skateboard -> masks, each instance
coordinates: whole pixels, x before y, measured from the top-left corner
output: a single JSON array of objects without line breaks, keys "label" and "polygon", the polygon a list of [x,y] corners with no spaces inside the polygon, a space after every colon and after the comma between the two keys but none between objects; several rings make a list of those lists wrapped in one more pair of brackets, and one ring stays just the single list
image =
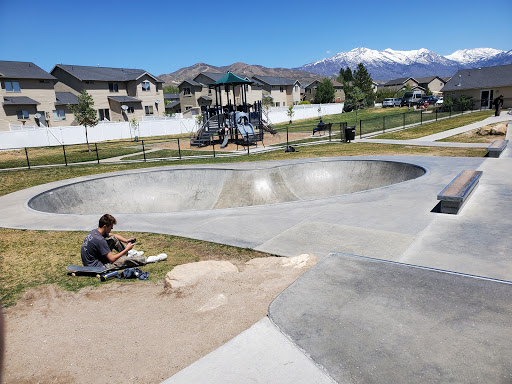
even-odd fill
[{"label": "skateboard", "polygon": [[70,272],[68,274],[72,276],[89,275],[95,276],[101,279],[102,275],[106,273],[108,271],[106,268],[102,267],[87,267],[75,265],[70,265],[65,268]]},{"label": "skateboard", "polygon": [[117,270],[110,270],[103,267],[88,267],[75,265],[71,265],[66,267],[69,275],[74,276],[86,275],[95,276],[103,282],[120,276],[119,271]]}]

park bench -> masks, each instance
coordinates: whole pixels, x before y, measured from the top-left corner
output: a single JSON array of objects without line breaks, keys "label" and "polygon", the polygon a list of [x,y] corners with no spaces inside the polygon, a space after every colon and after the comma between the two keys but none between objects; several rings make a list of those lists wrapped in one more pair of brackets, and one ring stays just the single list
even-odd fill
[{"label": "park bench", "polygon": [[488,156],[494,158],[498,158],[506,147],[508,143],[508,140],[496,140],[487,148],[488,150]]},{"label": "park bench", "polygon": [[321,121],[320,122],[313,130],[312,136],[313,135],[318,132],[326,131],[329,132],[331,131],[332,123],[330,123],[326,124]]},{"label": "park bench", "polygon": [[440,213],[457,214],[468,199],[476,187],[483,172],[481,171],[470,171],[466,170],[461,172],[438,194],[437,199],[440,200]]}]

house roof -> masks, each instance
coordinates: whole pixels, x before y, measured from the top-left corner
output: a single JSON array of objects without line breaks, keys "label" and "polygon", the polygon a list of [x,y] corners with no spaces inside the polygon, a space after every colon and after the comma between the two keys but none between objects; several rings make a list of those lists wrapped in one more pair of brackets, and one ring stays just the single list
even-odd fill
[{"label": "house roof", "polygon": [[5,61],[0,61],[0,78],[25,79],[41,79],[56,80],[56,78],[39,67],[31,62]]},{"label": "house roof", "polygon": [[[338,82],[334,80],[331,80],[331,82],[335,88],[344,88],[343,84]],[[305,86],[304,88],[309,88],[313,86],[317,83],[320,84],[321,82],[321,80],[315,80]]]},{"label": "house roof", "polygon": [[429,83],[435,79],[437,78],[438,79],[442,81],[445,81],[438,76],[429,76],[431,77],[417,78],[416,81],[420,84]]},{"label": "house roof", "polygon": [[171,109],[177,106],[178,105],[180,105],[180,101],[174,101],[170,103],[165,106],[165,109]]},{"label": "house roof", "polygon": [[393,86],[402,85],[408,81],[410,79],[415,80],[413,81],[418,82],[417,80],[411,77],[407,77],[403,78],[400,78],[391,80],[385,83],[384,86]]},{"label": "house roof", "polygon": [[212,101],[212,98],[209,96],[204,95],[200,97],[199,98],[199,99],[203,99],[207,101]]},{"label": "house roof", "polygon": [[57,105],[78,104],[78,100],[77,96],[70,92],[55,92],[56,94],[56,100],[55,105]]},{"label": "house roof", "polygon": [[4,100],[3,105],[39,105],[40,103],[35,100],[25,96],[11,97],[5,97],[4,95]]},{"label": "house roof", "polygon": [[167,100],[179,99],[180,97],[178,93],[164,93],[164,99]]},{"label": "house roof", "polygon": [[263,76],[254,76],[252,77],[259,81],[265,83],[269,85],[281,85],[285,86],[290,85],[294,85],[299,81],[288,78],[283,77]]},{"label": "house roof", "polygon": [[194,80],[190,79],[186,79],[181,82],[178,87],[180,87],[185,83],[192,85],[192,86],[205,87],[205,85]]},{"label": "house roof", "polygon": [[508,87],[512,86],[512,64],[508,65],[477,68],[459,70],[445,85],[441,90],[443,92],[461,90],[487,88],[491,88]]},{"label": "house roof", "polygon": [[110,99],[120,103],[141,102],[141,100],[139,99],[127,96],[108,96],[108,99]]},{"label": "house roof", "polygon": [[156,82],[163,83],[163,81],[144,70],[140,69],[115,68],[72,65],[66,65],[58,64],[51,70],[52,74],[57,67],[69,73],[73,76],[82,81],[118,81],[122,82],[129,81],[134,81],[146,74],[156,80]]},{"label": "house roof", "polygon": [[223,73],[211,72],[201,72],[201,73],[197,75],[194,79],[195,80],[198,76],[202,75],[207,77],[211,79],[213,83],[214,82],[215,82],[222,78],[224,75]]}]

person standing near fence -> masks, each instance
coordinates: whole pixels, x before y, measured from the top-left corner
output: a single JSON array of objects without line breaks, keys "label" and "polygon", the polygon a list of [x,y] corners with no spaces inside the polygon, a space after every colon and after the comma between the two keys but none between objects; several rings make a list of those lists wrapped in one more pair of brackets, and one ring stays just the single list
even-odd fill
[{"label": "person standing near fence", "polygon": [[495,99],[493,103],[495,107],[495,116],[500,116],[501,110],[503,106],[504,101],[504,97],[505,96],[501,95]]}]

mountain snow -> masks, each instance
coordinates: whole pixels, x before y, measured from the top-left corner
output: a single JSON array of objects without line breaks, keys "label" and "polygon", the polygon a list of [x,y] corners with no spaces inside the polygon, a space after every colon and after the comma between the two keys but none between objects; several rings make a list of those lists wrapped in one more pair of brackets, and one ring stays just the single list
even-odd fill
[{"label": "mountain snow", "polygon": [[327,76],[337,76],[341,67],[355,69],[359,63],[363,63],[375,80],[389,80],[404,77],[424,77],[437,75],[441,77],[454,75],[458,69],[486,66],[512,64],[512,51],[507,52],[490,48],[482,48],[459,50],[447,56],[443,56],[424,48],[416,50],[404,51],[394,50],[390,48],[380,51],[360,47],[347,52],[341,52],[329,58],[325,58],[316,62],[304,65],[298,69]]}]

